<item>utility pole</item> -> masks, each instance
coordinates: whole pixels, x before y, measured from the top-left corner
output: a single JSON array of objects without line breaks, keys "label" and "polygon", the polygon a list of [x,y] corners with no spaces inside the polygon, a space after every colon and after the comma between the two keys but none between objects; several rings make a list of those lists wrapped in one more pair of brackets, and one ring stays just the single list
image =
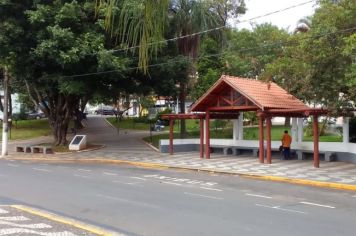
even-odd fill
[{"label": "utility pole", "polygon": [[2,140],[2,152],[1,156],[3,157],[8,154],[8,88],[9,76],[8,72],[7,67],[5,67],[4,72],[4,84],[3,86],[4,90],[4,94],[3,98],[4,100],[3,121]]}]

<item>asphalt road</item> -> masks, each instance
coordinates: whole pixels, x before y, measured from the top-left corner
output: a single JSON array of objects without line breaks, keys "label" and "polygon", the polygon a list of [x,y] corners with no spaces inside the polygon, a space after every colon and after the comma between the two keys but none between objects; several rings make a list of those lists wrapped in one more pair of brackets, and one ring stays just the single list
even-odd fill
[{"label": "asphalt road", "polygon": [[229,175],[220,175],[198,172],[146,169],[129,166],[122,166],[90,164],[43,164],[0,160],[0,205],[19,204],[31,206],[112,230],[130,235],[265,235],[281,236],[290,235],[320,235],[327,236],[356,235],[356,192],[347,192],[250,179]]}]

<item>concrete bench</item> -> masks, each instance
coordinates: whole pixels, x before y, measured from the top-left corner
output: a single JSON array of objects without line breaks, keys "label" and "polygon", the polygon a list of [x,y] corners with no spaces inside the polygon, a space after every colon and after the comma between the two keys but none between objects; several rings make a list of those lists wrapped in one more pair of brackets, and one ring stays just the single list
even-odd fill
[{"label": "concrete bench", "polygon": [[[319,157],[324,157],[324,161],[331,162],[336,160],[336,154],[335,152],[325,151],[319,151]],[[298,160],[303,160],[307,159],[307,154],[311,154],[315,153],[311,150],[298,150],[296,151],[298,158]]]},{"label": "concrete bench", "polygon": [[239,155],[243,153],[245,151],[251,151],[252,155],[257,157],[258,155],[258,151],[259,149],[255,147],[251,147],[235,146],[231,146],[215,145],[211,145],[210,147],[212,152],[214,152],[216,149],[221,150],[224,155]]},{"label": "concrete bench", "polygon": [[16,152],[31,153],[32,153],[32,151],[31,146],[17,146],[16,148]]},{"label": "concrete bench", "polygon": [[222,153],[225,155],[232,154],[232,148],[231,146],[215,145],[210,145],[211,152],[213,152],[217,149],[222,150]]},{"label": "concrete bench", "polygon": [[245,151],[251,151],[253,156],[257,157],[258,155],[258,153],[259,149],[255,147],[246,147],[240,146],[236,147],[237,146],[233,147],[232,148],[232,154],[235,155],[240,155]]},{"label": "concrete bench", "polygon": [[30,146],[27,145],[23,146],[17,146],[16,148],[16,152],[31,153],[39,153],[48,154],[52,154],[54,153],[52,147],[48,146]]}]

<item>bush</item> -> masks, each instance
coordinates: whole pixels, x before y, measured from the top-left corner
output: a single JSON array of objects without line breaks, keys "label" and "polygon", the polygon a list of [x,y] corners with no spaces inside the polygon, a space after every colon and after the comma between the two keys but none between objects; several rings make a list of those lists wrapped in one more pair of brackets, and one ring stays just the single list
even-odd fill
[{"label": "bush", "polygon": [[161,119],[161,116],[165,114],[170,114],[172,113],[172,109],[168,108],[166,108],[166,109],[160,112],[156,115],[156,120],[160,119],[163,123],[163,125],[168,126],[169,124],[169,120],[167,119]]},{"label": "bush", "polygon": [[133,118],[133,122],[136,123],[142,123],[149,124],[150,122],[150,118],[149,120],[148,116],[143,116],[141,117],[137,117]]},{"label": "bush", "polygon": [[21,120],[25,120],[27,119],[26,114],[25,112],[22,112],[18,113],[12,114],[12,120],[16,120],[14,121]]}]

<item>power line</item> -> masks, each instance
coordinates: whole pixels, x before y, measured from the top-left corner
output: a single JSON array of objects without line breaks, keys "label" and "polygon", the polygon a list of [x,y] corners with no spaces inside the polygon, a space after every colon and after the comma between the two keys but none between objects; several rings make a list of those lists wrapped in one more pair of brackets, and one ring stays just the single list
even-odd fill
[{"label": "power line", "polygon": [[[335,34],[342,33],[354,30],[356,30],[356,27],[352,27],[354,28],[349,28],[340,30],[333,32],[325,33],[317,35],[306,37],[301,40],[297,40],[293,42],[289,41],[277,41],[270,43],[254,47],[246,48],[242,48],[238,50],[234,51],[237,52],[242,52],[254,50],[256,49],[269,47],[283,45],[287,45],[288,43],[291,45],[298,43],[299,43],[304,40],[323,37]],[[123,71],[121,70],[108,70],[110,71],[95,72],[91,73],[79,74],[67,76],[63,76],[63,78],[72,78],[88,76],[93,75],[97,75],[111,73]],[[180,60],[175,60],[167,62],[148,65],[149,68],[154,67],[165,65],[182,61],[182,59],[178,59]],[[206,58],[223,55],[229,53],[227,52],[223,52],[221,53],[204,55],[197,58],[189,58],[192,59],[197,59]],[[137,66],[138,67],[130,67],[123,70],[125,70],[133,70],[141,68]]]},{"label": "power line", "polygon": [[[201,35],[226,28],[229,26],[223,25],[225,26],[221,26],[205,30],[182,36],[180,36],[160,41],[149,43],[148,42],[147,46],[157,45],[155,44],[161,44],[178,40],[186,38]],[[247,22],[275,14],[289,10],[295,8],[314,2],[315,2],[315,0],[311,0],[306,2],[305,2],[294,5],[281,9],[274,11],[261,15],[244,20],[238,22],[235,24],[239,24]],[[112,50],[109,52],[113,52],[126,51],[132,49],[138,48],[141,46],[139,45],[135,45],[137,46],[133,46],[125,48],[120,49]]]}]

